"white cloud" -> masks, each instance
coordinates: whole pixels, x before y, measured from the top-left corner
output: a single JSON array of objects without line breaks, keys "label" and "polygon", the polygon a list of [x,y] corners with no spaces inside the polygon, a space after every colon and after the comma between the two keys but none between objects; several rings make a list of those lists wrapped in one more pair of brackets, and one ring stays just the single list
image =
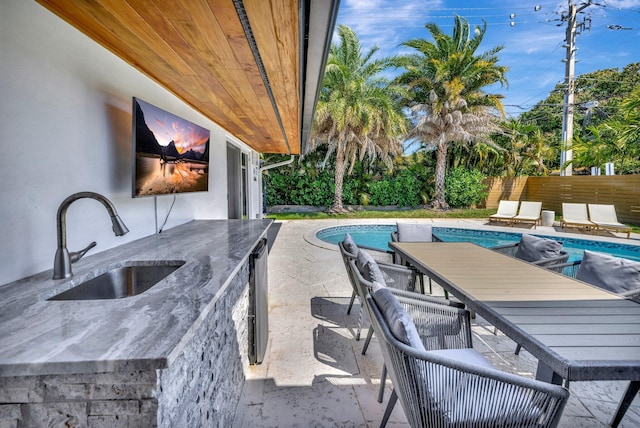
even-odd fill
[{"label": "white cloud", "polygon": [[[427,37],[428,33],[424,26],[430,20],[428,9],[441,7],[442,2],[438,0],[434,1],[410,1],[376,0],[372,1],[364,0],[347,0],[342,2],[337,23],[349,26],[356,34],[360,40],[363,47],[367,50],[376,45],[380,47],[380,55],[398,54],[400,43],[414,37]],[[408,35],[410,31],[414,35]]]},{"label": "white cloud", "polygon": [[637,8],[640,7],[640,0],[608,0],[606,3],[609,7],[625,9]]},{"label": "white cloud", "polygon": [[505,47],[503,52],[532,53],[544,51],[549,52],[563,42],[565,35],[564,29],[554,26],[544,25],[540,26],[530,27],[527,29],[513,31],[509,30],[504,32],[504,39],[502,43]]},{"label": "white cloud", "polygon": [[[412,53],[410,49],[398,45],[412,38],[422,38],[430,40],[430,34],[423,26],[428,22],[434,22],[446,33],[450,34],[456,13],[468,19],[471,25],[481,24],[483,18],[487,23],[487,31],[479,52],[502,44],[505,48],[498,54],[500,64],[508,67],[509,88],[490,88],[491,92],[506,95],[505,104],[525,104],[529,106],[546,97],[551,89],[564,79],[565,65],[561,62],[565,57],[564,43],[566,24],[561,18],[567,10],[567,0],[537,0],[533,2],[506,2],[498,0],[478,0],[472,3],[448,0],[342,0],[337,23],[347,25],[355,31],[365,51],[377,45],[381,48],[377,56],[385,56]],[[581,74],[607,67],[621,67],[640,58],[640,44],[636,43],[640,26],[640,0],[609,0],[588,6],[580,16],[592,16],[592,30],[578,35],[576,73]],[[634,31],[612,31],[606,27],[612,24],[619,24],[626,27],[634,27]],[[510,27],[510,11],[516,12],[515,25]],[[533,11],[533,4],[542,4],[541,11]]]}]

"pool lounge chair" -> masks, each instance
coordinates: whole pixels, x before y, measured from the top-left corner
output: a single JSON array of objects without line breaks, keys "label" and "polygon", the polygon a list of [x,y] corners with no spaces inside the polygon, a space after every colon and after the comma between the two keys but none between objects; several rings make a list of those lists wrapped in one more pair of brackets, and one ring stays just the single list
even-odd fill
[{"label": "pool lounge chair", "polygon": [[497,213],[489,216],[489,222],[496,221],[507,221],[511,223],[513,218],[517,215],[518,207],[520,202],[518,201],[500,200],[498,208]]},{"label": "pool lounge chair", "polygon": [[540,220],[542,206],[542,202],[522,201],[519,210],[518,215],[514,216],[512,220],[512,224],[517,223],[533,223],[535,229]]},{"label": "pool lounge chair", "polygon": [[562,203],[562,213],[561,226],[563,229],[567,227],[580,228],[587,230],[595,229],[596,225],[589,220],[587,208],[587,204],[583,203]]},{"label": "pool lounge chair", "polygon": [[618,221],[614,205],[592,204],[588,204],[590,220],[596,225],[596,234],[601,230],[607,230],[617,232],[626,232],[628,238],[630,237],[631,229],[630,227],[623,224]]}]

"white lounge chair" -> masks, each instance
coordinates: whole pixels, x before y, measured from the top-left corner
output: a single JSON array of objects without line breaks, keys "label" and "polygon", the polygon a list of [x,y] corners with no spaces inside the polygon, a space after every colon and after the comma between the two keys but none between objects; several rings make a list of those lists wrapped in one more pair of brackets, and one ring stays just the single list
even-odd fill
[{"label": "white lounge chair", "polygon": [[596,225],[592,222],[589,219],[587,208],[587,204],[583,203],[562,203],[562,213],[561,226],[563,229],[566,227],[582,228],[586,230],[595,229]]},{"label": "white lounge chair", "polygon": [[519,201],[500,200],[498,208],[497,213],[489,216],[489,222],[496,221],[507,221],[511,224],[512,219],[516,216],[518,211]]},{"label": "white lounge chair", "polygon": [[630,237],[631,229],[630,227],[623,224],[618,221],[614,205],[592,204],[588,204],[589,210],[589,218],[596,226],[596,234],[601,230],[608,230],[618,232],[626,232],[628,238]]},{"label": "white lounge chair", "polygon": [[518,215],[514,216],[511,223],[533,223],[535,229],[539,221],[541,216],[542,202],[522,201],[519,210]]}]

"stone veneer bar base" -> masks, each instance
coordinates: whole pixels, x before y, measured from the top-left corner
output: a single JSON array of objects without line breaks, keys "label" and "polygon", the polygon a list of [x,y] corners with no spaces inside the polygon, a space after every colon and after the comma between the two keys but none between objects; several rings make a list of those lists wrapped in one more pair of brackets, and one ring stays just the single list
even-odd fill
[{"label": "stone veneer bar base", "polygon": [[248,364],[248,294],[249,266],[246,262],[221,293],[214,308],[198,326],[194,326],[193,335],[182,351],[169,362],[169,367],[163,370],[61,375],[0,377],[0,428],[52,426],[79,427],[173,427],[228,426],[232,423],[245,378],[244,371]]},{"label": "stone veneer bar base", "polygon": [[196,331],[195,335],[176,359],[170,363],[168,369],[159,371],[158,382],[158,424],[162,427],[200,427],[231,426],[242,390],[245,377],[244,369],[249,366],[248,353],[248,294],[249,266],[246,262],[218,301],[208,317]]}]

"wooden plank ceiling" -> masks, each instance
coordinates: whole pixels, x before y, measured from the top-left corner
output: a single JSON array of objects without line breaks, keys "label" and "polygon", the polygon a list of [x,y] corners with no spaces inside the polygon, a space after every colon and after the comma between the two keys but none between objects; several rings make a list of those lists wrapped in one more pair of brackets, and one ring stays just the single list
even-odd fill
[{"label": "wooden plank ceiling", "polygon": [[297,0],[244,0],[244,6],[277,108],[274,107],[236,9],[232,0],[98,0],[70,2],[66,0],[36,0],[41,4],[79,30],[157,82],[198,111],[259,152],[300,154],[300,56]]}]

